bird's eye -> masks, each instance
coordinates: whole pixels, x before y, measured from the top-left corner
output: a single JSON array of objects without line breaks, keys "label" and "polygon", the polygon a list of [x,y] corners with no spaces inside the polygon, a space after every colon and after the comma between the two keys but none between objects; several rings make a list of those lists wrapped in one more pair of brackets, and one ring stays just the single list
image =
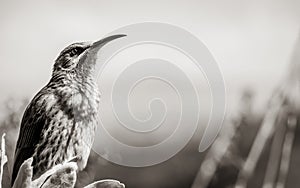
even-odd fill
[{"label": "bird's eye", "polygon": [[70,57],[71,56],[72,57],[80,54],[81,52],[82,54],[83,49],[78,47],[73,49],[69,52]]},{"label": "bird's eye", "polygon": [[77,49],[75,48],[76,49],[72,49],[69,54],[71,57],[75,56],[77,53]]}]

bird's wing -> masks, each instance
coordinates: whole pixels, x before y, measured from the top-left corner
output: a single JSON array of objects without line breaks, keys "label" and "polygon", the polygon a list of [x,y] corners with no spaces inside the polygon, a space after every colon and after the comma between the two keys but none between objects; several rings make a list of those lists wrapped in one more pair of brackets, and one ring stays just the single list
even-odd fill
[{"label": "bird's wing", "polygon": [[18,173],[20,167],[24,161],[32,156],[34,152],[35,146],[38,144],[43,128],[47,122],[46,121],[45,105],[45,101],[42,99],[46,97],[42,93],[38,93],[34,98],[28,106],[25,111],[22,119],[21,124],[18,140],[16,146],[13,170],[11,182],[13,183]]}]

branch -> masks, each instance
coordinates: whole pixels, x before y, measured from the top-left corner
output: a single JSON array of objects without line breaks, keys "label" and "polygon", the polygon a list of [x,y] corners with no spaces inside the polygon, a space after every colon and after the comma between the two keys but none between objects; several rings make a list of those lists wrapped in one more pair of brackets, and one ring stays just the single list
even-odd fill
[{"label": "branch", "polygon": [[[12,188],[62,188],[60,187],[68,188],[74,188],[77,178],[77,171],[78,167],[76,161],[75,163],[73,158],[63,164],[59,164],[50,169],[43,174],[38,178],[34,180],[32,179],[33,175],[33,169],[32,164],[33,158],[29,158],[22,164],[20,168],[14,184]],[[125,185],[116,180],[106,179],[108,180],[103,180],[97,181],[84,187],[85,188],[125,188]],[[0,161],[0,188],[2,188],[3,167],[8,161],[7,157],[5,153],[5,133],[4,133],[1,140]]]},{"label": "branch", "polygon": [[106,179],[108,180],[103,180],[97,181],[84,187],[85,188],[125,188],[125,185],[116,180]]},{"label": "branch", "polygon": [[56,188],[63,187],[68,188],[72,188],[75,186],[77,165],[75,162],[69,162],[62,164],[57,165],[52,168],[41,175],[38,179],[32,180],[33,169],[31,165],[33,159],[29,158],[21,166],[14,184],[12,188],[20,188],[18,187],[27,188],[48,188],[46,187]]},{"label": "branch", "polygon": [[[33,175],[32,169],[31,163],[32,165],[32,158],[28,158],[21,166],[14,184],[13,188],[50,188],[48,187],[54,188],[58,188],[62,187],[67,188],[74,188],[77,178],[77,170],[78,168],[76,162],[73,162],[72,159],[65,163],[56,165],[52,168],[41,175],[38,179],[32,180],[32,173]],[[113,180],[102,180],[93,183],[83,188],[125,188],[124,184],[120,183],[119,181]]]}]

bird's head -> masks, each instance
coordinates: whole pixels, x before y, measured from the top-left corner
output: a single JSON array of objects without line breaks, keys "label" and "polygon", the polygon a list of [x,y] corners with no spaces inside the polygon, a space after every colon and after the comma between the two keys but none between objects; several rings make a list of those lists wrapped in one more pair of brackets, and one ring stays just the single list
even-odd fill
[{"label": "bird's head", "polygon": [[80,74],[78,75],[86,74],[90,73],[95,66],[97,53],[100,49],[102,47],[109,42],[118,38],[126,36],[127,35],[113,35],[100,40],[96,42],[84,42],[74,43],[66,47],[59,55],[55,61],[54,67],[53,70],[53,76],[55,75],[68,74]]}]

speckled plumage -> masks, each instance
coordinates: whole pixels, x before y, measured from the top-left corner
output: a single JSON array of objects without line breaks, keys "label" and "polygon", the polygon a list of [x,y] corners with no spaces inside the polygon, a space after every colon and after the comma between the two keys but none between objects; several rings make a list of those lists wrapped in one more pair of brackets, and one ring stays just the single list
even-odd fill
[{"label": "speckled plumage", "polygon": [[39,91],[32,100],[26,109],[22,118],[19,136],[16,147],[14,164],[12,178],[12,185],[17,175],[19,168],[26,159],[33,157],[33,178],[36,178],[55,165],[68,160],[73,157],[80,157],[77,161],[78,169],[81,170],[85,168],[93,141],[97,122],[98,105],[100,98],[97,86],[94,80],[94,72],[97,52],[103,45],[112,40],[125,35],[115,35],[101,40],[95,43],[76,43],[69,46],[62,51],[55,62],[51,79],[48,84]]}]

